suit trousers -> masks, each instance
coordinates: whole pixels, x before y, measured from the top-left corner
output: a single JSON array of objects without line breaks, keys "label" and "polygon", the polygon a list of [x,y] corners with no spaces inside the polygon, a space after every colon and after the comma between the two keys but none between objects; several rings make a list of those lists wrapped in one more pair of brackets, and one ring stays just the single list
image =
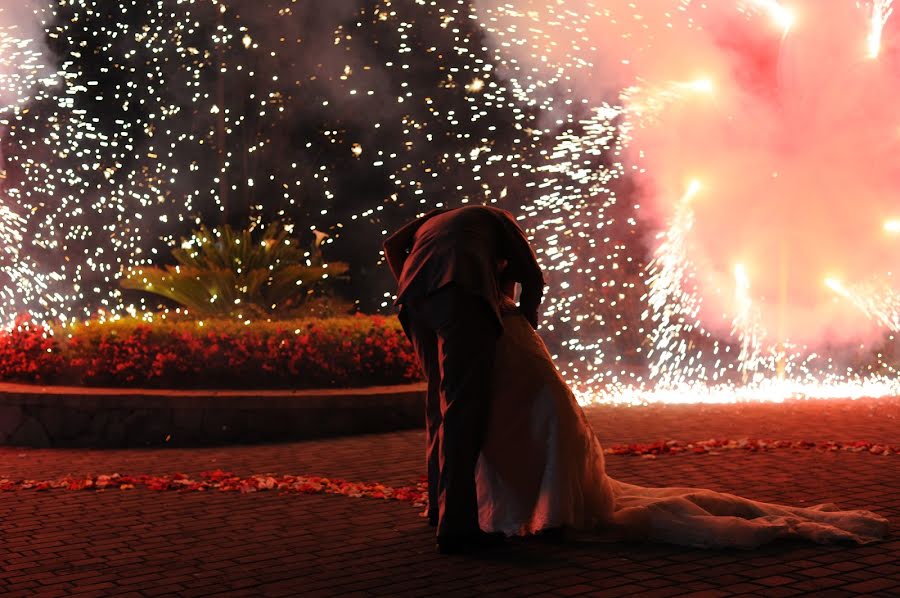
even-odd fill
[{"label": "suit trousers", "polygon": [[437,536],[442,537],[478,532],[478,511],[475,470],[483,441],[488,418],[495,350],[500,331],[495,316],[486,300],[451,284],[422,299],[408,301],[406,305],[409,334],[428,382],[426,401],[426,455],[428,478],[429,515],[438,517]]}]

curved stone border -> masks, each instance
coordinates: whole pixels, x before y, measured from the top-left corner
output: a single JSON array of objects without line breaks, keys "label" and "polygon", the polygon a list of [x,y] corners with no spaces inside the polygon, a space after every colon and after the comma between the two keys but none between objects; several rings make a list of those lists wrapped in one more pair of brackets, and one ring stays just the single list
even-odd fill
[{"label": "curved stone border", "polygon": [[167,445],[188,446],[296,440],[337,435],[382,432],[423,426],[425,384],[354,389],[227,391],[194,391],[63,387],[0,383],[0,444],[37,447],[125,447]]}]

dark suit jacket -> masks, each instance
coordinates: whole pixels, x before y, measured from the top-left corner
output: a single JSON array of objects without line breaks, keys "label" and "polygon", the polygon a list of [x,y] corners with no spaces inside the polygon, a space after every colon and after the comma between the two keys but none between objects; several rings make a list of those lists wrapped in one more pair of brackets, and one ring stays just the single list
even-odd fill
[{"label": "dark suit jacket", "polygon": [[502,327],[502,318],[500,314],[501,292],[499,287],[497,266],[501,258],[508,261],[503,277],[521,283],[520,309],[536,328],[538,310],[543,292],[544,280],[535,255],[522,231],[509,212],[493,207],[474,205],[453,209],[437,209],[406,225],[385,241],[384,248],[388,263],[398,281],[397,304],[425,296],[453,282],[466,290],[485,299]]}]

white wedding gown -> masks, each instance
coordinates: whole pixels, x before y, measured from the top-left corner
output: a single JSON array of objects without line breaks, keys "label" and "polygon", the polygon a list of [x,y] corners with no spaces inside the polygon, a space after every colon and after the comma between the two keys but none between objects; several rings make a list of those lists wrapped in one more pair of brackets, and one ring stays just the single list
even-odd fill
[{"label": "white wedding gown", "polygon": [[574,396],[558,372],[540,338],[521,315],[512,312],[504,318],[504,332],[497,347],[495,387],[488,430],[477,468],[477,479],[480,527],[486,531],[498,531],[510,535],[526,535],[545,529],[562,527],[616,539],[649,540],[696,547],[755,547],[777,538],[802,538],[821,543],[840,541],[867,543],[885,538],[889,525],[887,519],[868,511],[840,511],[828,504],[805,508],[764,503],[706,489],[688,488],[646,488],[617,481],[606,475],[603,450]]}]

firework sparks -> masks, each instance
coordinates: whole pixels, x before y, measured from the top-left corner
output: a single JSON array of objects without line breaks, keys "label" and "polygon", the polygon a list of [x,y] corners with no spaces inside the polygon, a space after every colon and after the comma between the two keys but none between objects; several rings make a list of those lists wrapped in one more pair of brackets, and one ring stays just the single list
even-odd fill
[{"label": "firework sparks", "polygon": [[[881,327],[866,333],[874,354],[882,331],[895,328],[894,295],[885,284],[843,286],[842,302],[816,278],[831,264],[883,282],[884,273],[872,269],[894,266],[893,249],[872,232],[872,213],[885,215],[896,179],[885,170],[870,176],[872,163],[888,163],[899,145],[883,135],[894,121],[893,109],[880,99],[893,96],[894,76],[890,70],[862,69],[852,48],[867,39],[874,57],[891,13],[891,2],[866,3],[871,27],[861,29],[852,3],[836,12],[811,1],[739,0],[732,5],[662,0],[641,5],[614,1],[598,11],[587,1],[560,8],[549,2],[526,2],[517,13],[485,1],[495,36],[504,41],[516,39],[507,52],[519,63],[531,66],[531,79],[573,84],[570,93],[593,85],[605,98],[614,90],[590,77],[597,67],[620,85],[615,128],[574,131],[571,119],[556,120],[569,130],[559,137],[543,195],[528,216],[545,221],[533,227],[536,237],[561,229],[557,206],[565,206],[573,225],[603,228],[622,199],[614,191],[620,176],[635,178],[651,202],[650,222],[662,230],[642,278],[648,376],[627,375],[610,359],[567,363],[567,376],[577,369],[586,397],[596,398],[590,384],[602,384],[627,400],[735,399],[853,392],[854,385],[882,395],[896,390],[896,385],[880,379],[850,376],[837,362],[815,350],[824,328],[837,335],[858,329],[854,313],[864,314]],[[573,277],[579,259],[577,240],[553,234],[550,269]],[[587,306],[582,294],[563,300],[555,296],[546,321],[555,327]],[[613,346],[607,336],[587,337],[584,328],[566,347],[588,353]],[[584,156],[597,147],[614,165],[593,172]],[[676,193],[686,174],[700,169],[709,181],[709,191],[694,183]],[[751,282],[746,265],[724,261],[735,255],[746,256],[750,264],[761,266]],[[847,100],[858,89],[866,109]],[[885,232],[895,234],[900,228],[894,220],[884,223]],[[711,74],[691,81],[683,75],[698,72]],[[790,203],[805,196],[817,198],[815,203]],[[823,176],[824,164],[841,165]],[[545,90],[540,81],[522,89]],[[731,11],[747,16],[745,26]],[[515,47],[540,48],[526,54]],[[595,212],[587,208],[599,194]]]},{"label": "firework sparks", "polygon": [[776,25],[786,35],[794,24],[795,18],[794,13],[789,9],[782,5],[776,0],[751,0],[754,7],[767,13]]},{"label": "firework sparks", "polygon": [[889,19],[893,11],[892,4],[892,0],[871,0],[871,11],[870,30],[867,39],[868,56],[873,59],[878,57],[880,53],[883,30]]},{"label": "firework sparks", "polygon": [[708,95],[713,92],[713,84],[709,79],[702,78],[683,82],[673,81],[658,88],[654,88],[643,85],[632,86],[623,90],[620,99],[627,108],[626,114],[629,122],[625,127],[626,132],[632,126],[647,127],[654,123],[659,115],[663,113],[669,106],[685,101],[686,96],[693,94],[701,94]]},{"label": "firework sparks", "polygon": [[752,300],[750,279],[743,264],[737,263],[734,267],[736,314],[733,321],[732,334],[736,336],[740,343],[740,352],[738,356],[738,370],[741,374],[741,382],[746,385],[761,381],[767,368],[767,364],[763,363],[763,357],[762,350],[765,332],[760,322],[759,311]]},{"label": "firework sparks", "polygon": [[[862,43],[874,59],[889,36],[891,1],[864,2],[866,20],[860,28],[859,9],[810,1],[740,0],[725,2],[594,0],[450,3],[380,1],[347,8],[315,48],[334,47],[302,68],[289,63],[311,46],[294,27],[301,9],[289,0],[250,5],[259,18],[241,18],[245,4],[173,0],[128,4],[129,18],[114,19],[99,0],[83,0],[38,10],[44,30],[30,37],[0,24],[0,125],[9,154],[0,168],[4,209],[0,211],[0,270],[6,278],[0,316],[5,321],[26,308],[46,318],[86,317],[98,307],[114,312],[143,311],[149,305],[127,306],[116,285],[122,271],[157,261],[198,218],[227,219],[241,206],[250,218],[303,219],[303,228],[330,230],[325,243],[351,243],[365,225],[377,241],[399,220],[444,205],[494,201],[519,212],[551,282],[541,323],[566,378],[592,398],[611,388],[623,400],[700,400],[888,392],[893,386],[875,378],[855,378],[797,338],[838,313],[864,314],[883,329],[896,330],[898,303],[884,272],[869,272],[877,263],[891,269],[899,223],[889,219],[896,175],[888,168],[900,145],[884,133],[894,126],[896,76],[888,57],[857,65]],[[283,160],[292,123],[285,118],[299,105],[314,107],[323,126],[301,134],[307,157]],[[341,205],[341,180],[356,178],[384,181],[365,207]],[[45,36],[57,43],[60,62],[48,73],[34,40]],[[821,277],[830,264],[861,281],[821,285]],[[393,298],[387,283],[372,291],[385,309]],[[310,159],[329,148],[347,161]],[[419,79],[415,74],[427,62],[435,67]],[[378,50],[359,50],[374,39]]]},{"label": "firework sparks", "polygon": [[[48,2],[20,10],[0,24],[0,131],[9,153],[4,164],[0,197],[8,209],[0,228],[16,235],[2,239],[20,258],[1,262],[6,300],[0,306],[0,322],[28,310],[38,319],[85,318],[99,309],[114,313],[149,311],[149,304],[128,305],[117,285],[123,271],[164,260],[178,237],[187,235],[196,222],[258,222],[263,219],[303,220],[303,230],[330,229],[327,245],[343,240],[344,231],[363,232],[375,246],[387,230],[386,213],[399,209],[408,217],[449,201],[498,201],[529,167],[505,156],[511,142],[497,143],[497,123],[506,123],[519,151],[525,152],[540,134],[531,115],[499,81],[471,24],[471,10],[463,6],[437,7],[418,1],[400,10],[388,0],[328,7],[318,15],[335,29],[307,25],[313,14],[288,0],[260,4],[250,1],[166,0],[118,3],[113,10],[99,0]],[[378,181],[363,209],[337,190],[353,178]],[[417,61],[441,76],[424,88],[409,67]],[[54,44],[53,61],[35,47],[44,36]],[[376,272],[377,252],[357,259],[362,267]],[[419,25],[442,32],[420,40]],[[40,26],[24,35],[20,24],[33,21]],[[391,304],[386,277],[382,307]],[[375,38],[370,52],[363,45],[368,35]]]},{"label": "firework sparks", "polygon": [[647,302],[650,309],[645,315],[654,325],[650,335],[652,349],[647,357],[651,360],[650,377],[660,385],[670,387],[691,379],[703,379],[704,369],[700,360],[692,358],[690,334],[701,327],[699,319],[700,299],[693,286],[689,286],[694,274],[688,255],[687,236],[695,223],[691,203],[701,189],[701,183],[695,179],[690,181],[676,208],[675,215],[658,248],[654,259],[648,266],[648,283],[650,290],[647,296]]},{"label": "firework sparks", "polygon": [[824,282],[826,286],[838,295],[844,298],[863,313],[889,330],[896,332],[900,330],[900,293],[885,284],[867,284],[848,286],[838,279],[829,276]]}]

